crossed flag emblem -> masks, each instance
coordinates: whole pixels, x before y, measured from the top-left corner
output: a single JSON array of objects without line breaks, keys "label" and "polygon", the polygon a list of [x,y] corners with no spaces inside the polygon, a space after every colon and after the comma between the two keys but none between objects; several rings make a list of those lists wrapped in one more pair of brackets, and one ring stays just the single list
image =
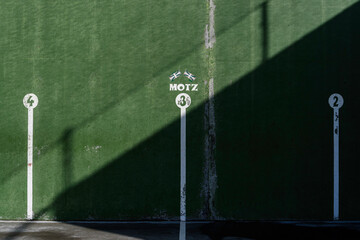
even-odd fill
[{"label": "crossed flag emblem", "polygon": [[[180,71],[176,71],[169,76],[170,81],[174,81],[177,78],[181,76],[181,72]],[[191,73],[186,70],[184,73],[185,76],[192,82],[197,78]]]}]

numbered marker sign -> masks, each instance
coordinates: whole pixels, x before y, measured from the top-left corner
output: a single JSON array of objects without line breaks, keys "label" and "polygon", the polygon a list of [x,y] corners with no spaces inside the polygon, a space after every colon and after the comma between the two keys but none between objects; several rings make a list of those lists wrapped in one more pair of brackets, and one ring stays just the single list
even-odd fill
[{"label": "numbered marker sign", "polygon": [[189,107],[191,103],[191,99],[189,95],[185,93],[182,93],[178,95],[175,100],[176,105],[181,109],[185,109]]},{"label": "numbered marker sign", "polygon": [[180,128],[180,137],[181,135],[180,142],[180,160],[181,164],[180,173],[180,220],[182,221],[186,221],[186,108],[188,108],[189,107],[191,103],[191,99],[189,95],[185,93],[181,93],[176,97],[175,101],[176,105],[180,108],[181,115]]},{"label": "numbered marker sign", "polygon": [[32,93],[26,94],[23,99],[23,103],[24,105],[28,110],[28,134],[27,141],[28,139],[27,152],[27,206],[27,219],[32,220],[33,218],[33,110],[38,104],[38,99],[36,95]]},{"label": "numbered marker sign", "polygon": [[334,153],[334,186],[333,194],[334,192],[333,201],[333,219],[338,221],[339,217],[339,187],[340,189],[339,180],[339,138],[340,130],[339,132],[340,126],[340,115],[339,110],[342,106],[344,102],[343,97],[339,94],[335,93],[330,96],[328,101],[331,108],[333,108],[333,131]]},{"label": "numbered marker sign", "polygon": [[26,108],[30,109],[34,109],[38,104],[38,99],[36,95],[32,93],[28,94],[27,93],[23,99],[23,103]]},{"label": "numbered marker sign", "polygon": [[328,101],[329,101],[330,108],[331,107],[335,109],[337,109],[341,108],[344,102],[343,97],[339,94],[335,93],[330,96]]}]

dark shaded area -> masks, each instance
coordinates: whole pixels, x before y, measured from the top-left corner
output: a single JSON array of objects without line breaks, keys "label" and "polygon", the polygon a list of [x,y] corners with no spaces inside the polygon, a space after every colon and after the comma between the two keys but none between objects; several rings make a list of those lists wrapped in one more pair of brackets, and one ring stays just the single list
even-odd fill
[{"label": "dark shaded area", "polygon": [[[175,239],[184,240],[179,238],[180,224],[176,222],[167,222],[139,223],[133,222],[135,223],[91,223],[71,222],[72,225],[79,226],[86,228],[109,232],[137,238],[146,239]],[[186,234],[189,239],[209,239],[203,232],[202,227],[206,224],[202,223],[195,223],[186,223]]]},{"label": "dark shaded area", "polygon": [[130,237],[149,240],[170,239],[177,239],[181,240],[188,239],[204,240],[241,239],[360,239],[360,223],[343,223],[315,222],[212,222],[207,223],[196,222],[186,223],[186,238],[180,238],[179,233],[179,223],[175,222],[130,223],[110,222],[104,223],[86,222],[69,222],[67,223],[27,223],[24,229],[19,228],[9,234],[8,232],[15,223],[6,223],[0,230],[0,238],[9,239],[18,239],[22,238],[27,239],[115,239],[124,240]]},{"label": "dark shaded area", "polygon": [[74,130],[71,128],[67,129],[66,129],[62,137],[61,141],[63,144],[63,172],[64,186],[67,188],[71,185],[73,177],[72,167],[73,155],[73,138]]},{"label": "dark shaded area", "polygon": [[[344,105],[340,110],[340,219],[360,219],[360,206],[355,203],[360,201],[360,193],[353,188],[360,183],[358,172],[360,163],[356,160],[360,153],[358,137],[360,133],[358,125],[360,118],[359,108],[360,100],[359,92],[360,88],[360,31],[358,27],[360,23],[360,4],[357,3],[298,41],[274,57],[268,60],[251,73],[237,80],[235,84],[216,95],[217,143],[216,160],[217,158],[218,186],[216,206],[221,216],[227,219],[266,220],[300,219],[305,220],[331,220],[333,199],[333,147],[332,118],[333,112],[328,103],[329,96],[336,91],[344,97]],[[240,68],[242,63],[229,63],[230,67],[224,69]],[[217,46],[218,51],[222,50]]]},{"label": "dark shaded area", "polygon": [[349,228],[349,224],[342,224],[337,225],[333,224],[315,223],[298,224],[294,223],[258,222],[217,222],[208,224],[201,227],[203,233],[209,236],[213,240],[220,240],[226,237],[235,237],[253,239],[360,239],[359,225],[353,224],[353,229]]}]

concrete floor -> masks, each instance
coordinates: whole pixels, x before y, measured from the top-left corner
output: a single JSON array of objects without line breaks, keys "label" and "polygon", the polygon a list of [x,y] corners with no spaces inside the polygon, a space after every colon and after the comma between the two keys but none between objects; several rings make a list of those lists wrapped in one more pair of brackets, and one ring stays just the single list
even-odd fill
[{"label": "concrete floor", "polygon": [[2,221],[0,224],[0,239],[8,240],[13,239],[47,240],[60,239],[101,239],[138,240],[142,239],[157,240],[173,239],[186,240],[200,240],[217,239],[222,240],[241,239],[245,240],[252,239],[360,239],[360,222],[206,222],[190,222],[185,225],[174,222],[126,222],[122,223],[108,222],[99,223],[93,222],[18,222]]}]

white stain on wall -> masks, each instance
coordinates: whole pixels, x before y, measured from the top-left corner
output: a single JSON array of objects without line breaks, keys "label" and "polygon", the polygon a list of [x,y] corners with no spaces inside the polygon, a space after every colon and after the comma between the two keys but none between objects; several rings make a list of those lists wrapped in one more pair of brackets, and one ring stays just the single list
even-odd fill
[{"label": "white stain on wall", "polygon": [[202,183],[201,196],[203,200],[203,207],[200,214],[200,218],[207,219],[218,219],[214,203],[214,200],[217,187],[217,176],[215,156],[216,141],[215,120],[215,100],[214,79],[216,67],[215,64],[215,56],[213,47],[216,41],[215,32],[215,9],[216,7],[213,0],[208,0],[209,22],[206,26],[205,31],[205,48],[207,49],[208,77],[209,81],[205,80],[205,84],[208,88],[206,94],[208,98],[204,106],[204,122],[205,138],[204,155],[205,159],[203,167],[203,179]]},{"label": "white stain on wall", "polygon": [[103,147],[98,145],[94,146],[90,146],[86,145],[85,147],[84,145],[84,149],[87,153],[88,152],[98,153],[102,148]]},{"label": "white stain on wall", "polygon": [[205,32],[205,43],[206,49],[213,48],[215,41],[216,43],[215,28],[215,9],[216,7],[213,0],[209,0],[209,24],[206,25]]}]

